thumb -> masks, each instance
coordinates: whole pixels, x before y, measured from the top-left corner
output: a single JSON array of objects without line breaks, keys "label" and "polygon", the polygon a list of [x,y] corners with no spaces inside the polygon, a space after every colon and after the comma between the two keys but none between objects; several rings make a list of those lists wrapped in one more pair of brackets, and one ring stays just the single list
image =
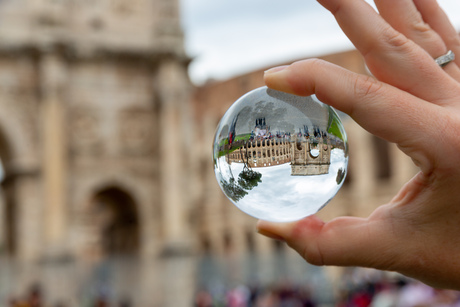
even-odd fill
[{"label": "thumb", "polygon": [[387,270],[395,270],[398,260],[402,259],[398,255],[400,250],[391,231],[381,218],[371,218],[367,219],[351,217],[343,217],[337,218],[327,223],[315,216],[310,216],[298,221],[289,223],[276,223],[264,221],[259,221],[256,228],[260,234],[276,239],[285,241],[288,245],[294,249],[308,262],[314,265],[363,266]]}]

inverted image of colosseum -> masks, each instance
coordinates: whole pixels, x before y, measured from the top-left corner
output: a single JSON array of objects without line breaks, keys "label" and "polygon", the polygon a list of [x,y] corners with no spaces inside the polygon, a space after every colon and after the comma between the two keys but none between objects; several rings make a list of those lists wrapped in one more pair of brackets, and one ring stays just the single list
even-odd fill
[{"label": "inverted image of colosseum", "polygon": [[248,139],[241,139],[235,142],[229,141],[232,137],[232,133],[229,134],[228,154],[226,155],[227,163],[244,163],[250,168],[269,167],[289,163],[291,164],[291,175],[296,176],[305,176],[327,174],[331,163],[331,150],[334,148],[344,148],[344,144],[333,135],[321,130],[317,127],[313,127],[313,132],[311,133],[306,125],[297,133],[293,134],[285,132],[274,132],[270,131],[270,127],[265,124],[265,117],[257,120],[255,126]]}]

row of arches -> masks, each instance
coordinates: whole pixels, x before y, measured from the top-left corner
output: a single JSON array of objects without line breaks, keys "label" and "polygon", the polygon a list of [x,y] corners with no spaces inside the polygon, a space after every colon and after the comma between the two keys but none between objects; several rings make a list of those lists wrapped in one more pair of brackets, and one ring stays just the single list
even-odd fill
[{"label": "row of arches", "polygon": [[264,158],[269,157],[269,158],[273,156],[274,157],[278,157],[281,155],[288,155],[289,157],[289,150],[286,150],[286,148],[281,148],[279,149],[267,149],[256,151],[255,150],[251,152],[250,150],[248,153],[248,157],[251,158]]},{"label": "row of arches", "polygon": [[285,144],[289,145],[289,141],[286,139],[281,139],[275,138],[277,139],[265,139],[259,140],[259,139],[251,141],[250,140],[247,144],[248,148],[257,147],[261,147],[271,146],[283,145]]}]

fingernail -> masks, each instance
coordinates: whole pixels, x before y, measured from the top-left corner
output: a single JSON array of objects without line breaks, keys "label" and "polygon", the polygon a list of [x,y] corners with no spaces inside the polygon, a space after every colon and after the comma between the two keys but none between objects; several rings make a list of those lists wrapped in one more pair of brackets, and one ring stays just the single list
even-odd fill
[{"label": "fingernail", "polygon": [[284,238],[278,235],[266,230],[261,229],[257,229],[257,233],[275,240],[282,241],[284,242],[285,241]]},{"label": "fingernail", "polygon": [[290,65],[282,65],[284,66],[279,66],[269,69],[264,72],[264,74],[269,74],[281,71],[288,67]]}]

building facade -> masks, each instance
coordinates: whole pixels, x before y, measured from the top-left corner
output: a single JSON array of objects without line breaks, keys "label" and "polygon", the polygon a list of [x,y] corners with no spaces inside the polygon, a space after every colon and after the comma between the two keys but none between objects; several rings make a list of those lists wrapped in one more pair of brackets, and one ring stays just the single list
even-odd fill
[{"label": "building facade", "polygon": [[[194,241],[188,237],[190,230],[191,200],[186,192],[189,187],[183,177],[190,165],[186,151],[191,140],[189,100],[191,88],[187,73],[189,59],[185,54],[179,14],[179,3],[175,0],[135,0],[59,1],[39,0],[5,1],[0,1],[0,155],[4,171],[2,185],[3,201],[0,210],[0,246],[2,255],[9,258],[8,266],[29,267],[29,273],[12,272],[12,280],[5,281],[0,288],[14,293],[36,279],[47,284],[45,268],[68,264],[67,275],[79,275],[80,269],[69,269],[77,260],[84,259],[86,267],[91,267],[110,257],[134,257],[137,262],[154,262],[164,256],[190,253]],[[161,302],[167,295],[161,284],[168,284],[166,279],[156,281],[154,276],[161,275],[158,267],[137,276],[139,290],[145,292],[147,302]],[[53,283],[60,291],[48,291],[51,299],[74,295],[77,290],[65,280]]]},{"label": "building facade", "polygon": [[298,137],[296,134],[291,137],[282,137],[284,138],[271,137],[244,141],[238,147],[238,149],[226,155],[226,160],[228,164],[237,163],[244,163],[250,168],[267,167],[289,163],[291,166],[291,175],[305,176],[310,175],[318,175],[328,173],[331,160],[331,151],[333,148],[326,138],[321,137],[315,138]]},{"label": "building facade", "polygon": [[[44,283],[51,302],[69,298],[71,307],[81,302],[81,292],[92,296],[91,289],[79,288],[77,284],[98,287],[111,286],[113,296],[132,295],[137,306],[189,306],[196,286],[223,276],[230,282],[253,280],[271,280],[288,273],[299,274],[314,268],[298,269],[303,261],[278,243],[256,234],[254,219],[239,211],[221,192],[214,175],[211,154],[211,145],[218,122],[229,106],[244,93],[263,85],[262,69],[225,81],[209,83],[193,90],[187,75],[188,58],[185,54],[177,0],[62,0],[2,0],[0,4],[0,158],[4,169],[0,207],[0,298],[16,292],[37,280]],[[414,172],[409,160],[392,145],[375,138],[345,117],[344,124],[349,137],[350,159],[347,180],[338,195],[319,215],[327,220],[342,215],[366,216],[377,206],[387,201]],[[254,167],[269,163],[293,163],[293,173],[301,176],[328,166],[331,139],[317,144],[276,142],[262,140],[248,143],[248,155],[242,158],[253,158]],[[360,56],[355,50],[321,58],[360,73],[367,73]],[[318,162],[316,170],[303,169],[306,160]]]}]

